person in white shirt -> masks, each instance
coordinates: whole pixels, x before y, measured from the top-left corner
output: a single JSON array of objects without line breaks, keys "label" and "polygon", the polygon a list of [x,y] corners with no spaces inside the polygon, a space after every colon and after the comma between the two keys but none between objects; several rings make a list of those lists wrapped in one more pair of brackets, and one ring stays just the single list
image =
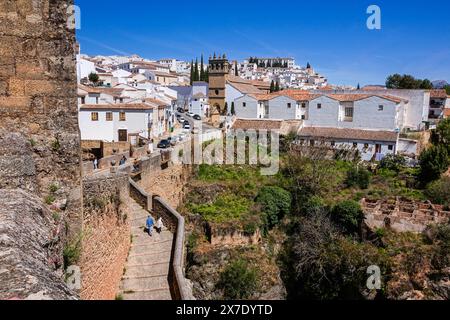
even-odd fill
[{"label": "person in white shirt", "polygon": [[156,223],[155,227],[157,232],[160,233],[161,233],[163,226],[162,218],[160,217],[159,217]]}]

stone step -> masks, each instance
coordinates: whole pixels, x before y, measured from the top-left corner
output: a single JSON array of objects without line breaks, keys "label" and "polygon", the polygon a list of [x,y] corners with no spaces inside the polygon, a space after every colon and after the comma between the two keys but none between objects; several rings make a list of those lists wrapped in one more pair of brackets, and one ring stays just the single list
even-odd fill
[{"label": "stone step", "polygon": [[[137,245],[144,245],[152,243],[160,243],[168,241],[173,241],[173,234],[168,231],[164,231],[160,234],[158,234],[155,230],[152,235],[153,236],[149,236],[146,232],[142,231],[138,233],[132,233],[133,237],[132,244],[132,246]],[[135,229],[138,230],[140,229]]]},{"label": "stone step", "polygon": [[122,295],[124,300],[172,300],[171,294],[169,289],[164,288],[160,290],[148,291],[142,291],[130,293],[123,293]]},{"label": "stone step", "polygon": [[145,265],[127,266],[126,268],[126,272],[124,276],[125,277],[141,277],[151,275],[167,275],[169,272],[169,264],[156,264],[151,265]]},{"label": "stone step", "polygon": [[162,241],[164,242],[155,243],[151,243],[138,245],[133,242],[133,245],[130,249],[129,255],[132,256],[134,255],[145,254],[153,252],[169,251],[169,253],[172,249],[172,240]]},{"label": "stone step", "polygon": [[161,277],[154,277],[138,278],[134,278],[122,279],[122,291],[140,291],[157,290],[165,288],[169,289],[167,276],[163,276]]},{"label": "stone step", "polygon": [[166,252],[156,253],[158,252],[153,253],[149,253],[142,255],[133,255],[129,256],[127,262],[131,265],[144,265],[148,264],[164,262],[169,263],[170,261],[170,251],[164,251]]}]

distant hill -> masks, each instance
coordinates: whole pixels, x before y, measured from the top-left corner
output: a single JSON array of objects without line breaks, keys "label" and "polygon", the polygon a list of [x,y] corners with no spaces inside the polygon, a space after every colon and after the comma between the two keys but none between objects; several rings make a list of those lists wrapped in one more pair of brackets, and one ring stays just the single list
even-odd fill
[{"label": "distant hill", "polygon": [[437,80],[432,82],[434,88],[439,89],[441,89],[450,84],[447,81],[443,80]]}]

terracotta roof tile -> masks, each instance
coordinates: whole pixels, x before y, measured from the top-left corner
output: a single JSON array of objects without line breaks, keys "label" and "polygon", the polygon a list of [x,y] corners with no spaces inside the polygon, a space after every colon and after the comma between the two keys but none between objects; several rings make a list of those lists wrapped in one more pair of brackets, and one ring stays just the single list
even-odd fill
[{"label": "terracotta roof tile", "polygon": [[438,89],[440,90],[431,90],[430,92],[430,96],[431,98],[435,98],[446,99],[447,97],[446,90],[442,89]]},{"label": "terracotta roof tile", "polygon": [[106,110],[152,110],[154,107],[148,104],[142,103],[130,103],[128,104],[103,104],[85,105],[81,105],[80,110],[85,111]]},{"label": "terracotta roof tile", "polygon": [[366,140],[375,141],[396,142],[398,137],[398,133],[391,131],[385,131],[363,130],[356,129],[336,128],[314,127],[306,127],[301,129],[298,133],[299,137],[312,137],[318,139],[331,139],[354,140]]}]

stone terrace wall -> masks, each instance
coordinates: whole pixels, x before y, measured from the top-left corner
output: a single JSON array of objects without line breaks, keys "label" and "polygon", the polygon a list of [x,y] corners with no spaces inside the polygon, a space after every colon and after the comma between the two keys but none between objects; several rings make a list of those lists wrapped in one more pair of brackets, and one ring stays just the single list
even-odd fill
[{"label": "stone terrace wall", "polygon": [[[61,249],[50,253],[47,248],[62,248],[65,241],[65,234],[56,232],[54,223],[50,217],[56,213],[67,220],[72,236],[81,230],[81,215],[82,201],[81,192],[80,137],[78,128],[74,30],[67,29],[69,0],[1,0],[0,5],[0,194],[0,209],[4,211],[0,223],[1,255],[0,271],[1,291],[8,290],[7,296],[15,295],[21,298],[43,298],[64,299],[74,296],[63,283],[62,266],[57,261],[62,259]],[[50,194],[50,187],[59,189],[53,195],[61,206],[52,213],[42,200]]]},{"label": "stone terrace wall", "polygon": [[127,174],[108,175],[110,176],[94,179],[85,179],[83,187],[84,204],[82,253],[80,263],[82,278],[81,298],[85,300],[95,299],[108,300],[114,299],[120,282],[130,246],[130,226],[128,217],[130,216],[129,201],[129,186]]}]

